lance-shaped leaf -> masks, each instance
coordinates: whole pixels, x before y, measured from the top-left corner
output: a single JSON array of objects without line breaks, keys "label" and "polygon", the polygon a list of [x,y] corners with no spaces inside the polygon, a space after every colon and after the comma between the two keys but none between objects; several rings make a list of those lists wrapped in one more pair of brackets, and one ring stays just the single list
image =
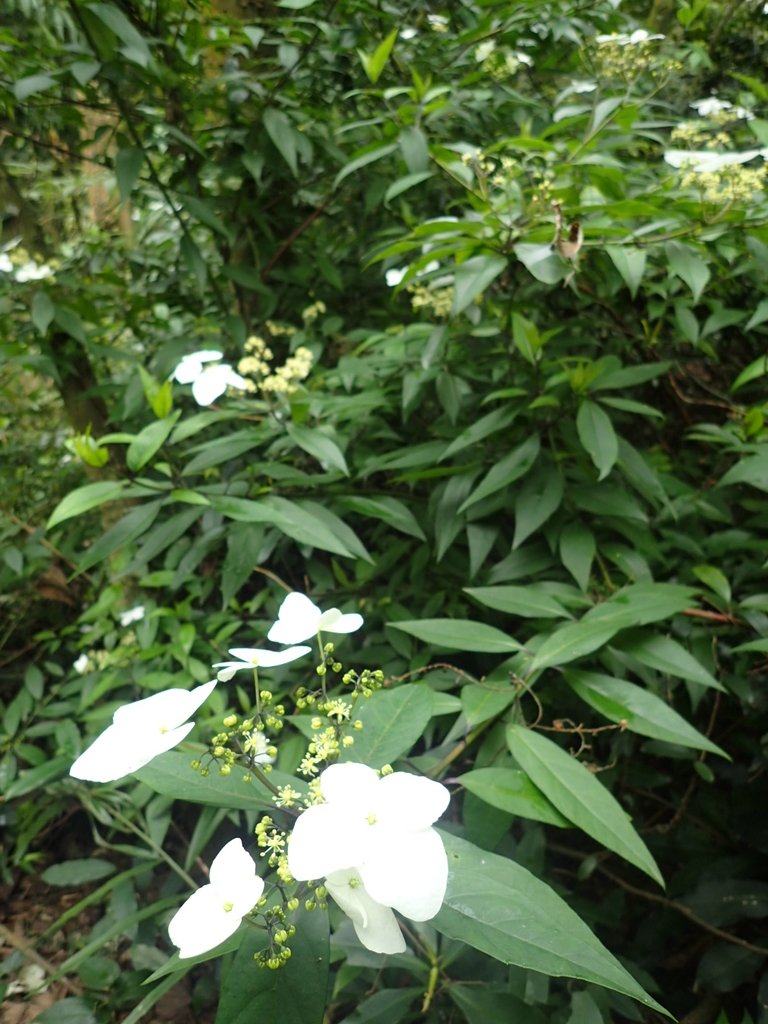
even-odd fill
[{"label": "lance-shaped leaf", "polygon": [[533,782],[565,817],[603,845],[639,868],[663,886],[662,876],[649,850],[632,825],[622,807],[600,781],[582,764],[551,740],[536,732],[516,725],[507,727],[507,742],[512,755]]},{"label": "lance-shaped leaf", "polygon": [[482,622],[460,619],[424,619],[394,622],[387,625],[407,633],[426,643],[439,647],[455,650],[484,653],[494,653],[507,654],[521,649],[521,645],[511,637],[499,630]]},{"label": "lance-shaped leaf", "polygon": [[517,863],[485,851],[451,834],[441,832],[448,857],[449,869],[448,885],[443,907],[432,923],[441,933],[464,942],[504,963],[513,964],[552,976],[574,977],[625,994],[662,1013],[667,1012],[653,1000],[597,939],[587,926],[551,888]]}]

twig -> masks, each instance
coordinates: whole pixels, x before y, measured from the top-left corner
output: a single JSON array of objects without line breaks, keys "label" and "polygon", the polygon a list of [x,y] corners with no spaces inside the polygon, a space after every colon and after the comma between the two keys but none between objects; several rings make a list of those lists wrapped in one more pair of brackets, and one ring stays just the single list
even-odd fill
[{"label": "twig", "polygon": [[[20,952],[24,958],[38,965],[49,975],[55,975],[58,969],[38,953],[31,946],[27,946],[21,938],[0,922],[0,935],[4,942]],[[80,996],[82,992],[81,988],[63,976],[58,979],[62,986],[73,996]]]}]

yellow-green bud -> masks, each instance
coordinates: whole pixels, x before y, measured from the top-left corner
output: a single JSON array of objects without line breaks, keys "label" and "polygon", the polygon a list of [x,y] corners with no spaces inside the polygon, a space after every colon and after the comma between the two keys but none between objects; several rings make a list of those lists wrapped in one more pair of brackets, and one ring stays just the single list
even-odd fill
[{"label": "yellow-green bud", "polygon": [[230,764],[225,764],[220,766],[219,771],[220,775],[224,776],[228,776],[231,774],[232,768]]},{"label": "yellow-green bud", "polygon": [[223,719],[223,723],[225,727],[230,728],[234,727],[237,723],[237,715],[231,714]]},{"label": "yellow-green bud", "polygon": [[289,900],[286,905],[289,911],[294,912],[299,908],[300,902],[297,898],[294,897]]},{"label": "yellow-green bud", "polygon": [[348,748],[355,744],[354,737],[350,736],[345,736],[342,740],[343,747]]}]

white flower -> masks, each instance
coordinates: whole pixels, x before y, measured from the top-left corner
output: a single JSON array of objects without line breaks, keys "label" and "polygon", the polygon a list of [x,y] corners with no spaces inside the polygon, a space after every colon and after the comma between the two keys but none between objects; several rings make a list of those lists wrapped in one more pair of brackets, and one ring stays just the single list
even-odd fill
[{"label": "white flower", "polygon": [[14,269],[13,263],[12,263],[8,254],[4,252],[5,253],[0,253],[0,273],[12,273]]},{"label": "white flower", "polygon": [[703,173],[716,171],[726,167],[746,163],[759,156],[765,159],[768,155],[768,147],[739,152],[696,151],[670,150],[664,152],[664,161],[676,168],[686,168],[693,171]]},{"label": "white flower", "polygon": [[204,350],[184,356],[170,376],[181,384],[192,384],[192,392],[196,402],[200,405],[208,406],[224,393],[228,387],[247,390],[247,381],[235,372],[229,364],[216,362],[222,358],[222,353],[216,350]]},{"label": "white flower", "polygon": [[373,900],[366,890],[356,869],[346,869],[331,874],[325,881],[326,888],[341,910],[351,919],[357,935],[363,945],[370,950],[377,953],[394,954],[404,952],[407,947],[396,918],[391,909]]},{"label": "white flower", "polygon": [[250,649],[242,648],[230,649],[228,653],[238,660],[214,664],[214,668],[222,669],[218,673],[219,681],[229,681],[237,671],[248,669],[269,668],[289,663],[311,652],[311,647],[303,645],[288,648],[282,651],[272,651],[264,649]]},{"label": "white flower", "polygon": [[250,762],[254,764],[265,765],[274,763],[275,759],[269,752],[269,742],[263,732],[255,730],[245,739],[243,747],[245,753],[250,755]]},{"label": "white flower", "polygon": [[73,664],[72,667],[78,674],[83,674],[90,670],[91,664],[90,659],[87,653],[83,652],[78,657]]},{"label": "white flower", "polygon": [[431,826],[448,805],[449,792],[441,783],[399,771],[380,778],[372,768],[354,762],[329,766],[320,776],[320,790],[327,803],[309,807],[298,819],[288,845],[288,868],[296,880],[328,878],[330,892],[352,919],[362,943],[379,952],[392,945],[392,916],[381,909],[391,908],[416,921],[429,920],[437,914],[444,898],[447,881],[447,860],[441,837]]},{"label": "white flower", "polygon": [[119,622],[122,627],[126,627],[135,622],[140,621],[144,618],[145,612],[144,606],[140,605],[129,609],[119,614]]},{"label": "white flower", "polygon": [[728,101],[722,100],[715,96],[711,96],[704,99],[698,100],[690,104],[700,117],[705,118],[714,116],[725,111],[730,111],[734,117],[750,120],[754,119],[754,114],[743,107],[739,106],[735,107]]},{"label": "white flower", "polygon": [[134,772],[150,762],[154,757],[171,749],[184,739],[195,725],[187,719],[206,701],[216,684],[215,680],[190,691],[174,688],[163,691],[117,709],[113,716],[113,723],[76,759],[69,772],[75,778],[97,782],[114,781]]},{"label": "white flower", "polygon": [[595,38],[598,44],[612,43],[622,46],[633,46],[654,40],[662,40],[666,37],[661,34],[651,34],[643,29],[637,29],[632,34],[618,33],[598,35]]},{"label": "white flower", "polygon": [[278,612],[278,620],[271,628],[268,634],[268,639],[273,642],[288,644],[299,643],[322,632],[345,634],[357,631],[363,624],[363,617],[357,613],[343,614],[336,607],[323,612],[305,595],[294,592],[288,595],[282,603]]},{"label": "white flower", "polygon": [[400,284],[407,271],[407,268],[394,268],[387,271],[386,270],[385,279],[387,286],[391,287],[395,287]]},{"label": "white flower", "polygon": [[218,946],[236,931],[245,915],[250,911],[262,896],[265,882],[257,875],[254,861],[244,848],[240,839],[233,839],[223,847],[211,863],[209,876],[210,882],[193,893],[180,908],[169,923],[168,930],[172,942],[179,947],[179,958],[187,958],[197,956]]},{"label": "white flower", "polygon": [[30,261],[17,269],[15,276],[17,282],[22,283],[40,280],[53,276],[54,272],[52,268],[46,264],[38,264],[34,261]]}]

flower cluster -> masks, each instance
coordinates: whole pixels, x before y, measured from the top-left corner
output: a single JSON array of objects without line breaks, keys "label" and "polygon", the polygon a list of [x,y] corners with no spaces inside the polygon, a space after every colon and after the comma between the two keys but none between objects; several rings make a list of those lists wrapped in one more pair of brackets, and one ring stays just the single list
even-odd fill
[{"label": "flower cluster", "polygon": [[595,37],[596,49],[595,56],[599,77],[627,80],[634,78],[654,65],[654,49],[651,44],[658,40],[663,40],[665,36],[658,34],[651,34],[641,28],[631,33],[618,33],[599,35]]},{"label": "flower cluster", "polygon": [[[273,370],[270,364],[275,355],[260,336],[250,336],[245,343],[246,354],[238,364],[238,371],[245,376],[245,389],[252,393],[257,392],[290,395],[296,391],[299,383],[309,375],[313,365],[313,356],[310,350],[303,346],[298,347],[293,355],[288,358],[284,364]],[[314,308],[310,307],[305,314]],[[318,302],[317,307],[323,305]]]},{"label": "flower cluster", "polygon": [[[210,753],[223,775],[230,775],[235,764],[242,764],[271,788],[276,809],[298,817],[291,833],[267,815],[254,828],[260,858],[254,859],[239,839],[230,840],[211,861],[208,882],[189,896],[168,924],[169,935],[183,960],[209,952],[235,933],[245,918],[258,917],[266,933],[265,948],[255,957],[261,965],[275,970],[291,957],[289,941],[295,929],[288,919],[306,892],[305,908],[325,907],[328,894],[350,919],[361,942],[375,953],[399,953],[406,948],[394,911],[416,921],[427,921],[438,913],[447,888],[447,859],[440,835],[432,826],[448,805],[448,789],[427,778],[351,762],[332,764],[309,782],[272,786],[264,775],[277,753],[264,732],[282,729],[285,706],[273,703],[272,692],[257,688],[255,712],[246,719],[230,713],[223,719],[224,731],[213,737]],[[307,775],[317,775],[321,762],[336,759],[354,740],[341,731],[363,725],[352,716],[355,700],[369,696],[384,682],[381,671],[346,672],[341,678],[344,696],[326,694],[325,673],[343,673],[332,643],[323,643],[323,633],[350,634],[361,627],[363,617],[334,608],[322,612],[306,595],[294,593],[284,599],[267,639],[287,646],[281,651],[253,648],[232,648],[232,661],[217,663],[218,678],[190,691],[172,688],[117,709],[112,723],[71,766],[73,777],[107,783],[134,772],[184,739],[195,725],[189,719],[219,684],[241,671],[286,664],[311,652],[301,641],[316,636],[320,645],[322,689],[314,693],[299,688],[295,707],[317,710],[312,720],[313,738],[302,766]],[[275,874],[274,890],[268,891],[255,866],[259,859]],[[138,608],[123,614],[133,622],[140,616]],[[284,890],[299,883],[292,896]],[[199,760],[192,765],[207,775]]]},{"label": "flower cluster", "polygon": [[[765,162],[768,157],[768,147],[737,152],[667,150],[663,156],[667,163],[681,171],[681,184],[685,187],[694,188],[700,191],[705,202],[716,203],[749,202],[755,193],[763,190],[768,179],[768,166]],[[764,160],[760,167],[743,167],[759,157]]]}]

